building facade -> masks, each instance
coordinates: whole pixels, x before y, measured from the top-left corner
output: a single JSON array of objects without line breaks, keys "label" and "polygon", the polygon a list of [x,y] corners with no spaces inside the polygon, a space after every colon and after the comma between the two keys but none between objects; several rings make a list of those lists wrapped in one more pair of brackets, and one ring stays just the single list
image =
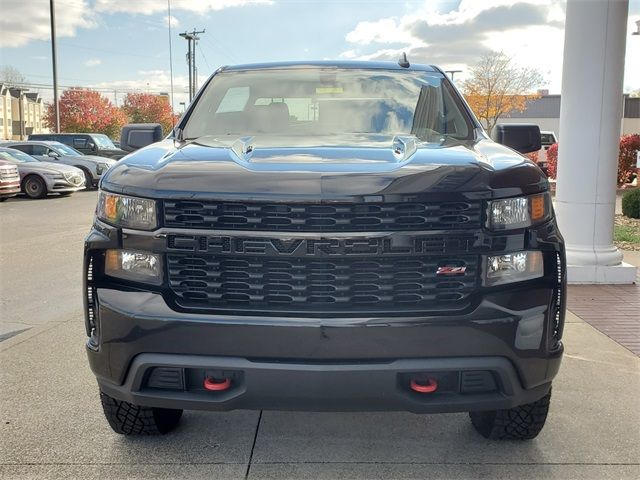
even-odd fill
[{"label": "building facade", "polygon": [[[525,110],[521,112],[515,111],[511,112],[508,116],[500,118],[498,123],[532,123],[538,125],[542,131],[554,131],[559,139],[561,135],[560,128],[560,113],[561,95],[543,95],[537,99],[528,102]],[[621,135],[626,134],[635,134],[640,133],[640,97],[631,97],[624,95],[623,99],[624,105],[621,126]]]},{"label": "building facade", "polygon": [[33,133],[45,133],[49,130],[44,127],[44,104],[42,99],[38,93],[29,92],[25,89],[15,88],[6,85],[0,84],[0,139],[7,140],[24,140],[29,135]]},{"label": "building facade", "polygon": [[10,93],[10,90],[7,86],[0,84],[0,139],[12,139],[13,132],[12,131],[12,97]]}]

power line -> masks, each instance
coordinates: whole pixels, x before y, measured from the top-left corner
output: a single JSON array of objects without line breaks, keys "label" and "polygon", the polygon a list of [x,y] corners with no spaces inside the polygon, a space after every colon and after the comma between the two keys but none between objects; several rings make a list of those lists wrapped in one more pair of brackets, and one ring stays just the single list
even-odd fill
[{"label": "power line", "polygon": [[211,72],[211,68],[208,61],[207,60],[203,50],[199,43],[197,46],[200,51],[209,72]]},{"label": "power line", "polygon": [[[145,87],[136,88],[130,87],[108,87],[92,86],[70,85],[58,85],[58,87],[68,89],[77,89],[94,90],[100,92],[115,93],[132,93],[145,92],[158,94],[162,93],[166,93],[166,90],[150,90]],[[12,82],[12,87],[42,89],[49,90],[53,90],[54,86],[50,84],[27,82]]]}]

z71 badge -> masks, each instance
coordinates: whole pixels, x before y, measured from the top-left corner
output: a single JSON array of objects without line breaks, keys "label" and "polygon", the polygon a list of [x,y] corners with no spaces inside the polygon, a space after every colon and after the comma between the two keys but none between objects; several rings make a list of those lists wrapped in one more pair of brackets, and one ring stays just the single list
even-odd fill
[{"label": "z71 badge", "polygon": [[442,267],[438,267],[436,274],[439,275],[461,275],[465,273],[466,271],[466,266],[440,266]]}]

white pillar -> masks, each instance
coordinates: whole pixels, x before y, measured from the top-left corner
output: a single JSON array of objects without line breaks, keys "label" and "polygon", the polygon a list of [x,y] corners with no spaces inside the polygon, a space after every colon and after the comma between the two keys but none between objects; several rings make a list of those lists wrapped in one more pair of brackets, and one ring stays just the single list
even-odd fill
[{"label": "white pillar", "polygon": [[556,208],[560,229],[566,241],[569,283],[632,283],[635,279],[635,268],[622,262],[622,255],[613,244],[613,228],[615,207],[617,164],[623,103],[622,93],[628,7],[628,0],[568,0],[566,11],[564,57],[563,70]]}]

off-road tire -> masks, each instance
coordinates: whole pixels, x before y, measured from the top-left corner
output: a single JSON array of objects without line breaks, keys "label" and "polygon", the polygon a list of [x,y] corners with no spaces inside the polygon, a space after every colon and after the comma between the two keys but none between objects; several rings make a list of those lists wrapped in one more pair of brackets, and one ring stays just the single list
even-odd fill
[{"label": "off-road tire", "polygon": [[534,402],[509,409],[503,410],[476,412],[469,412],[472,424],[479,433],[486,438],[498,440],[527,440],[535,438],[541,431],[545,423],[550,403],[551,390],[547,395]]},{"label": "off-road tire", "polygon": [[130,436],[137,435],[158,435],[165,434],[175,429],[179,422],[183,412],[182,410],[166,409],[140,406],[124,401],[117,400],[101,392],[100,393],[101,401],[106,419],[114,431],[117,433]]}]

